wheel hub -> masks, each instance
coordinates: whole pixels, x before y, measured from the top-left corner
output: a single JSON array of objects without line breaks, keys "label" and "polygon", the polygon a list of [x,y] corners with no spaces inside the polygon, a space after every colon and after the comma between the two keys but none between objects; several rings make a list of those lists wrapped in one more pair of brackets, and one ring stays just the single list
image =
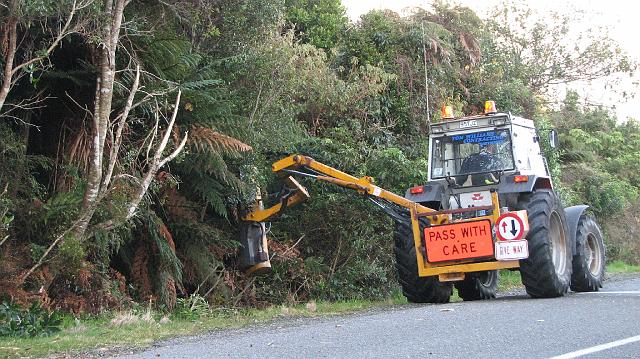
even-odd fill
[{"label": "wheel hub", "polygon": [[585,247],[587,260],[588,270],[593,276],[597,276],[601,271],[603,263],[602,256],[602,252],[600,247],[595,236],[591,233],[589,233],[586,240]]},{"label": "wheel hub", "polygon": [[562,225],[562,220],[557,212],[552,212],[550,217],[549,236],[549,240],[553,265],[557,274],[561,275],[565,273],[568,264],[567,261],[567,249],[565,232]]}]

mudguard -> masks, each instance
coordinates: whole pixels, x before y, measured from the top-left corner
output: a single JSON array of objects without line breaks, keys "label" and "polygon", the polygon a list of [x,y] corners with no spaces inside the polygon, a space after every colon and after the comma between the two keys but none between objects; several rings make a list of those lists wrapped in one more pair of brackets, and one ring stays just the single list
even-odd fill
[{"label": "mudguard", "polygon": [[572,255],[576,255],[576,239],[578,223],[580,218],[590,206],[584,205],[578,205],[570,207],[564,209],[567,222],[567,226],[569,230],[569,235],[571,242]]},{"label": "mudguard", "polygon": [[535,189],[543,188],[552,189],[550,177],[542,176],[528,175],[529,180],[525,182],[516,183],[514,180],[515,175],[510,175],[502,178],[499,184],[498,189],[498,193],[502,194],[515,193],[520,193],[531,192]]}]

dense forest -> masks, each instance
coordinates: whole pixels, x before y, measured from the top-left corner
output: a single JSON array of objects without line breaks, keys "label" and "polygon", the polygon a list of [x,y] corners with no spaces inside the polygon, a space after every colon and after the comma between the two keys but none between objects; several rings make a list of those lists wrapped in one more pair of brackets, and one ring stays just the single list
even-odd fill
[{"label": "dense forest", "polygon": [[144,301],[171,310],[177,299],[197,295],[213,306],[262,306],[319,299],[384,298],[397,291],[393,262],[391,221],[363,198],[331,186],[305,181],[312,200],[272,223],[269,234],[273,273],[268,277],[248,278],[237,269],[237,225],[241,212],[250,205],[259,186],[265,197],[280,190],[270,171],[271,162],[291,153],[303,153],[356,176],[371,175],[380,186],[402,194],[408,187],[426,182],[428,123],[440,120],[439,107],[445,103],[453,105],[457,115],[478,113],[486,99],[496,100],[499,110],[533,118],[542,133],[556,127],[560,134],[560,150],[545,149],[565,205],[588,203],[604,227],[609,258],[640,263],[640,172],[640,124],[632,119],[618,119],[608,108],[591,106],[569,89],[563,98],[555,98],[551,89],[615,75],[632,75],[637,66],[601,29],[572,32],[573,17],[557,14],[538,15],[526,8],[508,5],[496,10],[492,18],[481,18],[468,8],[437,1],[428,9],[415,8],[406,17],[390,11],[372,11],[351,22],[339,0],[1,0],[0,11],[0,294],[23,306],[38,300],[47,308],[91,313]]}]

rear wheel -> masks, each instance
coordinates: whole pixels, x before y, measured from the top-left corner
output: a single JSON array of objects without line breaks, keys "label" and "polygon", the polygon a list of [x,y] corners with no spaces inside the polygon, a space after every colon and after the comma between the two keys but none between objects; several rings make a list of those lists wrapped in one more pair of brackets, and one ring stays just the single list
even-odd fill
[{"label": "rear wheel", "polygon": [[573,272],[571,280],[571,290],[578,292],[598,291],[602,286],[605,271],[606,255],[602,234],[599,227],[591,217],[583,216],[579,219],[576,235],[576,253],[573,258]]},{"label": "rear wheel", "polygon": [[467,301],[489,299],[495,298],[496,296],[499,277],[497,270],[493,270],[489,271],[466,273],[464,281],[455,282],[455,286],[458,291],[458,295],[464,300]]},{"label": "rear wheel", "polygon": [[[405,215],[407,221],[396,222],[396,227],[394,233],[394,249],[396,260],[396,266],[399,282],[402,288],[403,293],[409,302],[416,303],[445,303],[449,302],[453,289],[451,282],[440,282],[437,276],[420,277],[418,274],[418,267],[415,247],[410,219]],[[420,225],[421,232],[427,224],[426,219],[422,219]]]},{"label": "rear wheel", "polygon": [[558,197],[551,191],[542,190],[522,196],[518,204],[519,208],[527,210],[530,230],[527,236],[529,248],[529,258],[520,261],[520,268],[522,280],[528,294],[534,297],[548,298],[562,296],[568,291],[572,272],[572,258],[565,215]]}]

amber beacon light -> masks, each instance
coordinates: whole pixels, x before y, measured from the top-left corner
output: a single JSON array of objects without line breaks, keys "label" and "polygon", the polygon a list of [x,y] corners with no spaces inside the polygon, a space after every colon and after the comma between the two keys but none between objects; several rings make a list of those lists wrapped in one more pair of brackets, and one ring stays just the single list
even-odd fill
[{"label": "amber beacon light", "polygon": [[444,105],[443,105],[441,109],[441,117],[444,119],[452,119],[454,118],[452,106]]},{"label": "amber beacon light", "polygon": [[486,101],[484,107],[484,115],[496,113],[497,111],[495,101],[494,101],[488,100],[490,101]]}]

